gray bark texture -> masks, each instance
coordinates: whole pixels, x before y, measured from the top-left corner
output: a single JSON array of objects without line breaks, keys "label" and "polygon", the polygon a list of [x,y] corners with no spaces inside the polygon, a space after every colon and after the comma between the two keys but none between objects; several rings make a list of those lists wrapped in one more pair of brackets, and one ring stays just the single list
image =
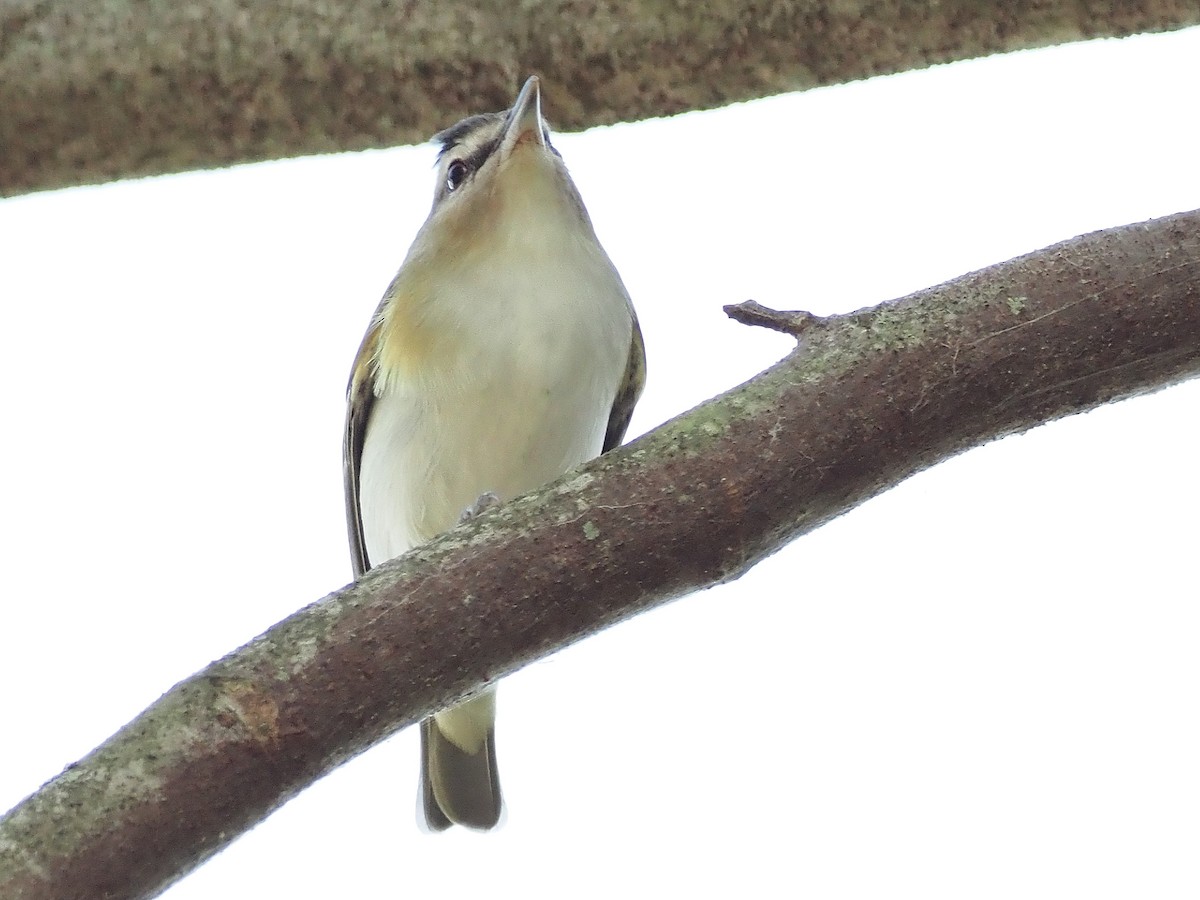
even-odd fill
[{"label": "gray bark texture", "polygon": [[477,687],[614,623],[699,588],[735,578],[786,543],[929,466],[976,445],[1121,398],[1157,389],[1200,373],[1200,210],[1085,236],[880,306],[826,319],[744,305],[730,310],[736,318],[797,334],[797,349],[765,372],[542,490],[494,509],[315,603],[173,689],[93,753],[58,776],[0,820],[0,897],[10,900],[151,897],[338,764]]},{"label": "gray bark texture", "polygon": [[554,101],[555,125],[566,130],[669,114],[1017,49],[1200,24],[1200,5],[1193,0],[1014,0],[986,4],[977,0],[811,0],[687,3],[659,0],[534,0],[516,7],[505,0],[409,0],[405,2],[294,0],[285,4],[214,0],[117,0],[81,5],[71,0],[5,0],[0,5],[0,195],[293,156],[418,142],[466,114],[507,107],[522,76],[539,73]]}]

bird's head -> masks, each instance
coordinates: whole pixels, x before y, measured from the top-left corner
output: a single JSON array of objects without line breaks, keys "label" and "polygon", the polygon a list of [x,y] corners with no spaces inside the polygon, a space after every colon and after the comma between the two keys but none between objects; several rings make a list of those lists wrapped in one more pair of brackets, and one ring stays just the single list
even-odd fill
[{"label": "bird's head", "polygon": [[438,176],[432,211],[423,229],[422,242],[436,241],[440,249],[462,253],[491,244],[495,240],[541,241],[547,232],[594,237],[589,216],[561,158],[550,141],[549,130],[542,116],[539,78],[532,76],[525,82],[512,107],[508,111],[470,116],[435,136],[441,145],[437,166]]}]

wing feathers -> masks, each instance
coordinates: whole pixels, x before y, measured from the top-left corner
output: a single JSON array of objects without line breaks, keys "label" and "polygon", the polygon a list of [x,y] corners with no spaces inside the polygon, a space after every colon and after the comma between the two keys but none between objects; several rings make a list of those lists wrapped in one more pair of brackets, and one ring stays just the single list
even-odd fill
[{"label": "wing feathers", "polygon": [[633,314],[630,351],[624,374],[616,395],[607,427],[602,453],[608,452],[621,444],[630,422],[634,408],[644,387],[646,372],[646,364],[644,344],[639,324],[635,314]]},{"label": "wing feathers", "polygon": [[343,447],[343,460],[347,523],[354,576],[359,579],[371,566],[366,547],[361,513],[360,492],[360,477],[363,448],[370,415],[376,399],[375,386],[376,357],[380,326],[377,318],[365,336],[356,357],[347,390],[347,411]]}]

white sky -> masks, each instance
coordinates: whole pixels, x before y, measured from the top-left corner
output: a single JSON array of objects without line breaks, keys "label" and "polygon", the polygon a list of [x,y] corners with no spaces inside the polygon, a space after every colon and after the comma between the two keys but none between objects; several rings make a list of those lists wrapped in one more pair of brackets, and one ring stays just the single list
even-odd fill
[{"label": "white sky", "polygon": [[[567,897],[651,896],[1194,897],[1200,890],[1199,590],[1196,573],[1200,383],[1194,382],[980,448],[919,476],[793,545],[742,579],[628,622],[512,677],[501,686],[499,745],[509,821],[499,833],[424,836],[415,829],[416,733],[406,731],[333,774],[166,894],[173,900],[271,895],[295,898],[424,896]],[[346,373],[367,319],[430,204],[433,150],[428,146],[269,164],[24,197],[0,203],[0,382],[9,424],[0,484],[2,732],[0,810],[8,807],[104,739],[174,683],[349,579],[339,457]],[[789,342],[726,320],[720,305],[745,299],[828,314],[873,304],[1084,232],[1200,207],[1200,28],[1185,32],[1010,55],[674,118],[555,138],[641,313],[651,377],[631,433],[643,431],[771,364]]]}]

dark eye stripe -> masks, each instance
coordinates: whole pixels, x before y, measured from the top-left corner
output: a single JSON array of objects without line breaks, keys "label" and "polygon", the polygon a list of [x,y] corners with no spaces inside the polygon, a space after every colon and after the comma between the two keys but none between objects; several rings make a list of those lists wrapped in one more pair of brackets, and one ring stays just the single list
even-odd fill
[{"label": "dark eye stripe", "polygon": [[467,156],[453,160],[447,168],[446,177],[438,189],[438,195],[442,196],[453,192],[459,188],[480,169],[495,152],[501,142],[498,137],[484,143]]},{"label": "dark eye stripe", "polygon": [[501,138],[497,137],[481,145],[470,154],[462,159],[471,172],[477,172],[494,153],[499,146]]}]

